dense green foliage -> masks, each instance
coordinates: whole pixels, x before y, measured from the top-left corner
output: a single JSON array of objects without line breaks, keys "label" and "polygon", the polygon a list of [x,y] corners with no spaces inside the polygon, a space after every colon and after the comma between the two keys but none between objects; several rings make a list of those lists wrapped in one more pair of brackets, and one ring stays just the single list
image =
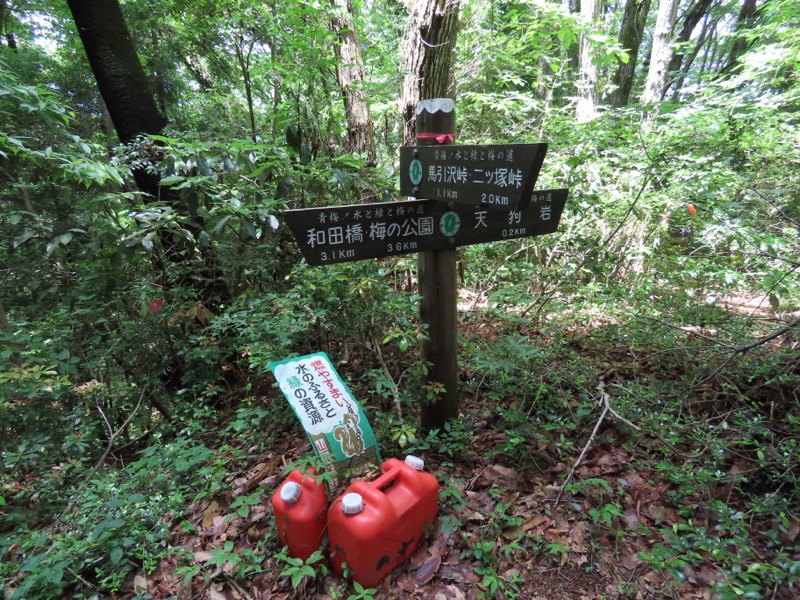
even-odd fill
[{"label": "dense green foliage", "polygon": [[[387,456],[411,450],[427,454],[444,470],[466,458],[479,420],[504,433],[492,453],[524,469],[548,460],[572,464],[597,419],[598,383],[613,388],[614,409],[641,428],[608,427],[596,442],[634,450],[642,437],[652,478],[667,483],[669,500],[684,519],[649,540],[641,560],[680,583],[690,568],[708,564],[724,575],[715,590],[719,598],[754,597],[800,585],[797,525],[800,514],[800,376],[797,321],[800,302],[800,37],[797,0],[765,0],[749,28],[733,28],[739,4],[714,3],[717,28],[683,78],[680,92],[645,114],[637,103],[615,111],[603,104],[617,61],[628,59],[616,41],[619,23],[611,16],[600,30],[546,0],[466,2],[457,52],[458,143],[550,142],[538,188],[569,187],[570,197],[557,234],[460,250],[467,307],[462,312],[462,382],[468,416],[447,431],[419,432],[414,412],[435,390],[420,388],[419,339],[414,256],[313,268],[306,266],[280,217],[285,208],[395,200],[401,124],[394,108],[400,92],[396,70],[407,11],[394,1],[352,2],[368,74],[365,82],[378,140],[378,165],[344,152],[347,120],[336,78],[328,2],[201,2],[128,0],[122,6],[159,105],[171,121],[166,131],[122,148],[116,141],[66,8],[38,2],[9,3],[19,48],[0,50],[0,447],[0,598],[107,597],[169,559],[184,579],[216,577],[212,564],[239,581],[260,573],[264,561],[277,555],[289,590],[316,573],[280,554],[273,534],[248,547],[222,545],[202,569],[169,539],[194,527],[185,520],[191,504],[223,494],[240,468],[295,424],[266,374],[269,361],[323,349],[336,360],[363,401]],[[494,539],[517,522],[499,499],[491,525],[466,539],[481,567],[481,593],[519,594],[518,581],[499,577],[522,552],[563,556],[556,543],[494,547]],[[627,490],[574,480],[565,490],[593,504],[586,516],[599,541],[618,522]],[[603,86],[597,119],[576,123],[577,41],[589,35]],[[146,197],[133,184],[130,169],[145,166],[178,201]],[[443,486],[443,512],[458,525],[458,481]],[[266,495],[239,495],[230,508],[242,517]],[[746,48],[732,65],[726,62],[737,39]],[[751,302],[745,311],[727,310],[732,298]]]}]

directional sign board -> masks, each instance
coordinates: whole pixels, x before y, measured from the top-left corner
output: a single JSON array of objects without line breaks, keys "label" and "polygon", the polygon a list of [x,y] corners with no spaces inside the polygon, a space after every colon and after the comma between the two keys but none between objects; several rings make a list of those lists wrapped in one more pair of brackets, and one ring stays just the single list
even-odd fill
[{"label": "directional sign board", "polygon": [[406,147],[400,147],[400,164],[401,194],[417,198],[431,199],[501,210],[524,210],[527,206],[547,150],[547,143],[533,144],[484,145],[478,146],[463,145]]},{"label": "directional sign board", "polygon": [[290,210],[283,212],[289,227],[308,263],[315,266],[455,247],[553,233],[557,228],[567,197],[568,189],[540,190],[532,194],[527,210],[521,211],[489,209],[485,207],[460,206],[433,200],[422,200]]}]

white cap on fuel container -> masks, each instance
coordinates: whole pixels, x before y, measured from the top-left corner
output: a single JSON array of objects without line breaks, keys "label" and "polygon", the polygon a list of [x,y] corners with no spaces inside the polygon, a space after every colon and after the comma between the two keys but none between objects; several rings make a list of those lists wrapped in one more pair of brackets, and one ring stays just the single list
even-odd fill
[{"label": "white cap on fuel container", "polygon": [[362,511],[364,505],[362,496],[357,493],[348,493],[343,496],[342,499],[341,505],[343,513],[348,514],[356,514]]},{"label": "white cap on fuel container", "polygon": [[280,496],[281,500],[289,504],[293,504],[299,500],[302,492],[302,488],[300,484],[291,481],[284,484],[280,492]]},{"label": "white cap on fuel container", "polygon": [[405,459],[405,464],[418,471],[422,471],[424,468],[424,460],[418,457],[411,455],[407,455]]}]

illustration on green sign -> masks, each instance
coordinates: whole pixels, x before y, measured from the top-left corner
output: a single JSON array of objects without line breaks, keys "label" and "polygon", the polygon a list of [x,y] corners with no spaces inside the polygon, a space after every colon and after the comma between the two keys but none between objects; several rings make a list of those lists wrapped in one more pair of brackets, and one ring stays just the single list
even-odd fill
[{"label": "illustration on green sign", "polygon": [[377,443],[369,423],[361,408],[333,366],[325,353],[317,353],[268,364],[281,389],[306,432],[317,455],[328,459],[337,475],[332,487],[338,486],[338,478],[348,471],[369,464],[380,465],[380,457]]}]

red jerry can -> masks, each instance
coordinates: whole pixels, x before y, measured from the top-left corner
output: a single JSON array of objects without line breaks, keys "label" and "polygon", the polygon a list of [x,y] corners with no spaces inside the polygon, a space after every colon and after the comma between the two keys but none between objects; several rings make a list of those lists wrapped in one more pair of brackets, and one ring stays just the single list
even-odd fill
[{"label": "red jerry can", "polygon": [[429,529],[436,521],[438,510],[438,482],[432,474],[423,471],[424,461],[409,455],[404,462],[394,458],[384,461],[381,467],[384,473],[373,482],[357,481],[351,484],[344,493],[333,501],[328,514],[331,563],[334,571],[341,574],[345,562],[352,579],[366,588],[376,588],[388,574],[412,555]]},{"label": "red jerry can", "polygon": [[275,516],[279,540],[282,546],[288,546],[289,555],[306,561],[314,552],[322,547],[327,523],[328,501],[324,484],[317,482],[314,471],[303,472],[296,470],[290,473],[273,495],[272,504]]}]

